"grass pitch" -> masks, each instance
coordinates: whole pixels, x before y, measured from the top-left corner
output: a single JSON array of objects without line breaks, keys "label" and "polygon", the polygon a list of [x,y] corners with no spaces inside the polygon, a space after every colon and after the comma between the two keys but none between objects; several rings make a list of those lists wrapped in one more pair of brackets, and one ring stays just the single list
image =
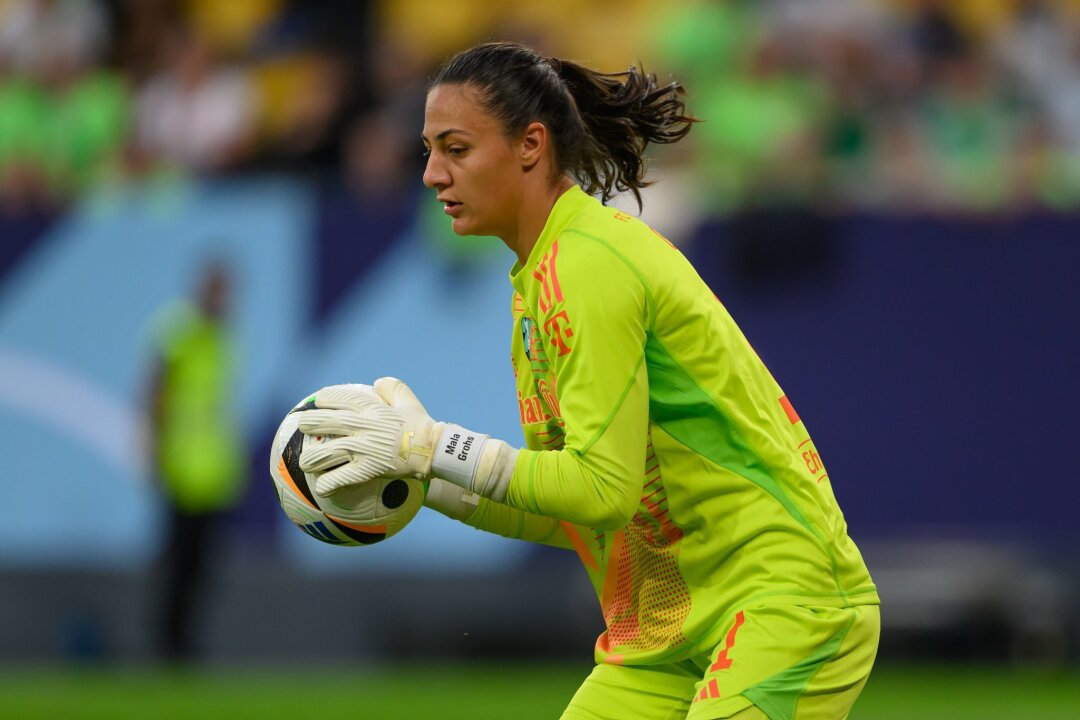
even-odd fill
[{"label": "grass pitch", "polygon": [[[590,666],[583,664],[461,664],[409,666],[302,667],[296,670],[219,667],[183,671],[154,668],[0,668],[0,718],[71,720],[108,718],[114,720],[193,718],[200,720],[253,718],[342,717],[378,720],[505,720],[549,720],[556,719]],[[918,667],[881,665],[875,670],[851,717],[855,720],[910,720],[1007,719],[1074,720],[1080,717],[1080,668],[1067,671],[1012,670],[1005,668]]]}]

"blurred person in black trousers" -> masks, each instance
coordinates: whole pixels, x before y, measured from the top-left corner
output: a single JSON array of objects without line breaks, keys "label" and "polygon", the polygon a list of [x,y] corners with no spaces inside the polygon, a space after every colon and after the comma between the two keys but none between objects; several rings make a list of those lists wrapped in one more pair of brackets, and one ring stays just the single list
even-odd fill
[{"label": "blurred person in black trousers", "polygon": [[241,499],[247,476],[246,453],[234,410],[230,407],[233,360],[226,323],[230,294],[231,278],[223,265],[211,264],[204,269],[194,301],[178,301],[162,309],[154,324],[158,356],[150,382],[149,403],[152,462],[167,509],[168,534],[162,567],[160,649],[165,659],[183,661],[194,659],[196,621],[207,594],[209,562],[219,554],[213,552],[223,515]]}]

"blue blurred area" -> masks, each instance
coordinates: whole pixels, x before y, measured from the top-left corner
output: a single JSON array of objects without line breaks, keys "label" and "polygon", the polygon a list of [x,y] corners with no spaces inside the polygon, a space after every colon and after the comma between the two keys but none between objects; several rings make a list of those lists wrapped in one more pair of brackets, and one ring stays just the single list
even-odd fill
[{"label": "blue blurred area", "polygon": [[[156,496],[142,458],[142,384],[151,353],[148,334],[155,311],[187,290],[206,257],[225,257],[237,267],[238,304],[234,325],[243,368],[235,391],[252,449],[253,488],[242,516],[244,535],[273,543],[280,521],[264,471],[268,439],[285,409],[318,386],[394,374],[409,380],[432,413],[512,439],[518,436],[507,353],[510,253],[479,256],[470,267],[449,263],[407,225],[396,237],[373,237],[363,212],[326,222],[314,191],[300,182],[264,179],[139,189],[91,200],[50,229],[5,278],[0,315],[0,409],[7,429],[0,440],[13,492],[0,508],[0,560],[9,565],[45,564],[124,566],[148,562],[156,548]],[[1069,369],[1080,366],[1080,306],[1073,273],[1080,264],[1080,218],[1033,216],[1002,223],[858,216],[824,221],[802,241],[797,234],[749,234],[735,221],[705,223],[694,234],[687,251],[783,385],[816,438],[856,538],[955,533],[987,539],[1008,537],[1067,554],[1080,545],[1080,532],[1069,504],[1072,437],[1080,385]],[[371,553],[347,553],[317,545],[289,528],[280,534],[287,557],[310,567],[355,566],[421,573],[464,566],[489,572],[530,556],[526,549],[425,515],[408,533]],[[351,280],[315,318],[320,266],[353,268]],[[328,227],[353,244],[320,240]]]},{"label": "blue blurred area", "polygon": [[0,511],[0,558],[7,563],[97,563],[112,565],[146,561],[155,550],[155,507],[144,464],[144,386],[151,361],[150,326],[157,310],[188,292],[202,263],[209,257],[225,258],[238,269],[238,312],[235,332],[246,362],[236,390],[237,403],[254,434],[257,418],[280,407],[267,388],[278,382],[308,313],[311,273],[304,256],[311,223],[309,192],[292,182],[269,181],[147,188],[92,199],[53,226],[6,277],[0,310],[0,406],[6,429],[2,445],[13,477],[35,478],[34,482],[22,484]]},{"label": "blue blurred area", "polygon": [[[782,260],[798,254],[799,234],[785,235],[772,268],[754,268],[739,251],[739,231],[730,223],[710,224],[700,230],[695,244],[698,269],[729,308],[798,409],[822,453],[855,538],[954,535],[1034,544],[1066,561],[1076,556],[1080,535],[1073,506],[1071,481],[1080,381],[1072,370],[1080,366],[1080,300],[1074,271],[1080,264],[1080,217],[1028,216],[1001,222],[855,216],[828,221],[827,252],[793,267]],[[769,238],[755,237],[768,248]]]},{"label": "blue blurred area", "polygon": [[[0,408],[7,431],[0,442],[12,478],[38,478],[19,485],[13,501],[0,505],[0,561],[10,565],[125,566],[150,562],[158,549],[156,496],[141,455],[144,427],[142,386],[153,352],[149,336],[156,311],[189,290],[198,268],[209,257],[226,259],[238,274],[234,329],[242,364],[235,396],[252,448],[262,450],[284,412],[302,396],[324,385],[396,374],[409,379],[431,411],[509,438],[517,435],[511,370],[505,360],[504,316],[509,302],[503,263],[480,264],[464,275],[442,264],[426,243],[406,232],[397,237],[373,238],[364,214],[351,215],[352,246],[334,245],[323,255],[317,232],[328,227],[309,188],[292,181],[256,180],[140,190],[88,202],[41,238],[32,252],[8,274],[0,323]],[[313,567],[336,567],[343,563],[420,572],[469,566],[491,572],[522,551],[513,544],[424,515],[409,533],[377,553],[357,554],[318,545],[292,529],[282,535],[288,556]],[[266,453],[253,456],[252,509],[243,510],[245,532],[267,541],[283,516],[276,509],[266,471]],[[365,278],[313,321],[317,266],[356,268]],[[386,245],[375,263],[367,263],[372,245]],[[512,399],[502,404],[489,401],[502,395]]]}]

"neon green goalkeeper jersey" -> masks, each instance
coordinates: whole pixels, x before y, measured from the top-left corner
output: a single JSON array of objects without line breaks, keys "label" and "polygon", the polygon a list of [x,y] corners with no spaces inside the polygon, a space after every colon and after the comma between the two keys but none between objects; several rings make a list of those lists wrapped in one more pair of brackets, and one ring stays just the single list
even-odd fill
[{"label": "neon green goalkeeper jersey", "polygon": [[877,593],[859,551],[849,537],[825,467],[794,408],[725,309],[681,253],[647,225],[592,198],[575,185],[558,199],[525,266],[512,268],[514,332],[512,354],[526,448],[520,451],[504,502],[530,521],[537,515],[558,519],[566,536],[542,540],[576,549],[600,599],[607,627],[596,644],[597,662],[636,664],[670,662],[708,653],[723,642],[733,614],[749,604],[778,603],[837,607],[878,603]]}]

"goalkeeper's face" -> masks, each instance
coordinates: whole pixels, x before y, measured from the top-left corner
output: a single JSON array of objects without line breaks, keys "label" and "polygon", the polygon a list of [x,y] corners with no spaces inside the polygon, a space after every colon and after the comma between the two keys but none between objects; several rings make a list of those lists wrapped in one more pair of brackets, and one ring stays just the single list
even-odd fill
[{"label": "goalkeeper's face", "polygon": [[517,146],[506,134],[501,122],[482,107],[477,90],[467,85],[445,84],[432,88],[427,97],[422,138],[427,152],[427,163],[423,178],[425,185],[435,190],[445,213],[453,217],[452,226],[456,234],[497,236],[505,240],[515,235],[522,201],[524,178],[527,168],[523,168]]}]

